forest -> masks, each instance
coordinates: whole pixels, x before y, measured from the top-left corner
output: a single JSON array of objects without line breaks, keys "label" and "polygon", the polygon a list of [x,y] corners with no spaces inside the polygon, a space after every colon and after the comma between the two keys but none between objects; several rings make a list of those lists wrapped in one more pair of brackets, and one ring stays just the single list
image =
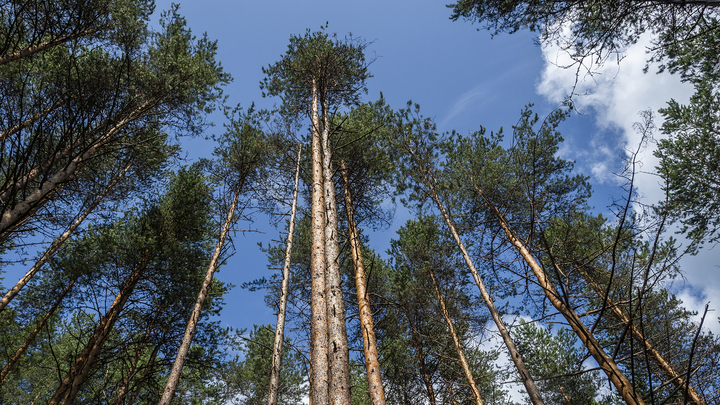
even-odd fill
[{"label": "forest", "polygon": [[[713,1],[460,0],[445,7],[441,18],[454,25],[469,25],[478,37],[530,32],[538,43],[559,48],[577,80],[564,99],[550,110],[527,102],[504,127],[446,132],[434,113],[412,101],[399,104],[367,91],[378,59],[369,40],[328,23],[291,34],[276,59],[244,61],[263,73],[259,88],[265,103],[230,104],[226,89],[235,78],[223,67],[218,42],[208,34],[196,35],[178,4],[159,10],[153,0],[3,0],[0,13],[0,404],[54,404],[483,405],[710,405],[720,403],[720,339],[710,329],[720,321],[711,301],[700,312],[687,307],[674,287],[687,276],[683,260],[712,250],[720,239],[720,3]],[[652,32],[644,70],[670,73],[693,90],[689,100],[669,99],[657,113],[642,110],[634,129],[641,142],[625,145],[610,206],[600,211],[591,204],[596,184],[567,155],[562,131],[579,110],[578,79],[607,63],[623,64],[623,51]],[[274,320],[268,324],[229,325],[224,315],[254,310],[226,304],[230,293],[262,298]],[[235,271],[244,245],[263,253],[267,270],[236,286],[215,273]],[[639,176],[649,173],[662,188],[662,199],[649,202],[638,192]],[[259,243],[251,224],[260,217],[271,223],[272,243]],[[193,160],[182,157],[199,142],[214,152]],[[657,166],[643,166],[639,155],[652,142]],[[392,228],[392,238],[378,249],[373,237]]]}]

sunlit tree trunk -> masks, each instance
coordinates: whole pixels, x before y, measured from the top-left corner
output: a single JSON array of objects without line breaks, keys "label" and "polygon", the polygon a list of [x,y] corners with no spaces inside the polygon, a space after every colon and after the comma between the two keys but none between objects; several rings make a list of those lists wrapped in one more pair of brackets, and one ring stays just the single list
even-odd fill
[{"label": "sunlit tree trunk", "polygon": [[[530,400],[535,405],[539,405],[544,404],[538,389],[527,368],[501,316],[488,292],[463,243],[448,212],[440,199],[435,187],[434,179],[432,179],[426,169],[421,169],[425,185],[428,189],[430,196],[436,204],[461,253],[468,268],[471,273],[480,292],[482,298],[488,308],[514,364],[525,387]],[[410,153],[414,155],[414,152],[410,149]]]},{"label": "sunlit tree trunk", "polygon": [[110,333],[124,306],[141,277],[146,267],[146,262],[141,262],[136,265],[130,275],[121,288],[110,307],[98,324],[84,348],[62,381],[48,404],[51,405],[57,405],[62,401],[63,405],[68,405],[72,404],[94,361],[106,339]]},{"label": "sunlit tree trunk", "polygon": [[551,304],[563,315],[589,352],[608,377],[623,400],[629,405],[645,405],[644,401],[635,391],[630,381],[626,378],[612,358],[608,355],[583,323],[575,311],[561,300],[546,276],[544,271],[520,240],[513,234],[512,230],[502,214],[495,205],[486,198],[484,192],[476,187],[476,191],[483,197],[496,217],[508,240],[516,249],[530,268]]},{"label": "sunlit tree trunk", "polygon": [[241,179],[238,184],[221,231],[219,239],[214,251],[205,276],[202,286],[198,295],[184,334],[182,342],[180,346],[161,398],[158,405],[169,405],[175,392],[185,360],[187,356],[197,324],[200,318],[202,306],[205,300],[212,281],[224,245],[231,226],[234,215],[243,187],[245,179]]},{"label": "sunlit tree trunk", "polygon": [[373,405],[384,405],[386,400],[380,373],[380,367],[371,308],[367,295],[367,280],[360,247],[359,234],[355,220],[353,204],[345,162],[343,160],[340,167],[343,180],[345,205],[347,217],[350,249],[355,269],[355,281],[361,331],[363,342],[363,348],[370,398]]},{"label": "sunlit tree trunk", "polygon": [[619,305],[613,302],[605,293],[602,289],[586,271],[582,271],[583,276],[599,297],[605,297],[605,306],[611,310],[625,328],[629,329],[633,337],[644,349],[648,356],[662,371],[671,383],[684,393],[686,390],[691,403],[699,405],[705,405],[705,401],[701,399],[697,391],[691,386],[688,387],[685,379],[682,374],[678,373],[675,369],[653,346],[649,339],[645,337],[642,332],[622,310]]},{"label": "sunlit tree trunk", "polygon": [[428,271],[433,283],[434,289],[440,305],[444,320],[448,326],[454,345],[462,366],[464,374],[473,394],[473,396],[477,405],[483,405],[483,402],[463,350],[462,345],[458,337],[446,306],[444,298],[443,298],[437,283],[434,273],[430,267]]},{"label": "sunlit tree trunk", "polygon": [[328,336],[326,290],[325,230],[326,225],[325,212],[323,166],[320,127],[320,120],[318,110],[318,86],[317,79],[313,79],[312,86],[312,187],[311,220],[312,229],[311,272],[311,371],[310,385],[311,401],[312,405],[328,405],[328,388],[329,382],[328,369]]},{"label": "sunlit tree trunk", "polygon": [[284,336],[284,330],[288,292],[292,249],[298,191],[302,147],[298,146],[298,152],[295,175],[293,196],[286,248],[280,299],[278,311],[273,350],[270,379],[269,384],[268,405],[277,405],[278,396],[282,351],[282,347]]},{"label": "sunlit tree trunk", "polygon": [[326,273],[326,292],[329,340],[328,344],[329,350],[328,355],[330,363],[329,372],[329,385],[330,401],[332,405],[350,405],[349,357],[342,286],[342,278],[339,265],[339,251],[337,217],[337,211],[335,193],[335,185],[333,180],[332,151],[329,138],[330,132],[328,105],[325,92],[320,94],[323,124],[322,137],[324,189],[324,197],[326,217],[325,235]]}]

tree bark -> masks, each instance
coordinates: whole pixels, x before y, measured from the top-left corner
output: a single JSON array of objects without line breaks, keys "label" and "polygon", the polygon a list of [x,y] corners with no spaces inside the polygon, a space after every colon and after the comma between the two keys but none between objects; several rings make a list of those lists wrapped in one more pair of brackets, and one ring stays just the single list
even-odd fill
[{"label": "tree bark", "polygon": [[440,304],[442,313],[448,327],[465,375],[467,381],[470,386],[474,398],[477,405],[484,405],[468,363],[466,358],[460,341],[458,337],[446,306],[444,298],[442,296],[432,269],[428,269],[438,300]]},{"label": "tree bark", "polygon": [[320,131],[320,121],[318,111],[318,88],[317,79],[313,79],[312,88],[312,186],[311,225],[312,225],[311,276],[311,359],[310,396],[312,405],[328,405],[328,377],[328,336],[326,290],[325,231],[326,222],[325,217],[324,187],[322,156],[322,149]]},{"label": "tree bark", "polygon": [[77,279],[77,277],[70,282],[57,299],[53,305],[43,318],[38,323],[31,333],[28,335],[23,343],[0,373],[0,387],[3,384],[5,379],[9,373],[15,366],[26,351],[34,341],[37,335],[42,329],[60,305],[62,301],[72,288]]},{"label": "tree bark", "polygon": [[278,311],[274,342],[270,379],[269,384],[268,405],[277,405],[281,364],[283,339],[284,339],[284,330],[288,293],[291,258],[298,192],[302,146],[298,145],[298,152],[295,175],[293,196],[286,248],[280,299]]},{"label": "tree bark", "polygon": [[119,291],[110,307],[98,324],[93,334],[76,360],[69,371],[63,379],[50,401],[47,405],[57,405],[62,401],[63,405],[68,405],[72,404],[93,363],[105,340],[111,331],[129,297],[137,283],[140,279],[146,267],[146,263],[142,262],[137,264]]},{"label": "tree bark", "polygon": [[243,187],[245,179],[241,179],[238,184],[221,231],[219,239],[212,256],[204,280],[190,316],[183,338],[161,398],[158,405],[169,405],[175,392],[185,360],[187,356],[197,324],[200,318],[202,306],[205,300],[217,266],[225,241],[226,240]]},{"label": "tree bark", "polygon": [[701,399],[698,393],[692,386],[688,386],[682,374],[678,373],[672,365],[655,349],[650,341],[628,317],[617,304],[612,301],[590,275],[585,271],[581,271],[584,277],[599,297],[605,297],[605,303],[620,321],[623,326],[629,329],[633,337],[639,344],[643,346],[650,359],[658,366],[675,387],[679,388],[683,394],[686,390],[691,403],[698,405],[705,405],[705,401]]},{"label": "tree bark", "polygon": [[[136,108],[107,131],[81,154],[75,157],[64,167],[44,180],[39,187],[30,192],[24,199],[16,204],[10,209],[3,212],[0,218],[0,242],[6,240],[11,232],[18,226],[35,210],[42,206],[56,189],[73,178],[77,171],[93,158],[101,147],[108,143],[128,124],[142,115],[153,103],[149,99]],[[25,176],[19,187],[24,187],[30,179]],[[39,176],[39,172],[29,177],[33,178]],[[18,187],[17,183],[10,187]]]},{"label": "tree bark", "polygon": [[0,312],[2,312],[9,303],[49,259],[53,257],[54,255],[64,243],[82,223],[89,215],[105,198],[130,169],[133,163],[132,161],[119,173],[115,176],[103,191],[90,205],[81,215],[77,217],[67,230],[57,239],[52,244],[43,255],[23,277],[17,282],[15,286],[10,289],[0,301]]},{"label": "tree bark", "polygon": [[322,138],[323,156],[324,197],[326,218],[325,232],[326,276],[326,294],[328,325],[329,389],[330,401],[332,405],[350,405],[349,354],[347,339],[343,293],[341,284],[342,280],[339,265],[339,252],[335,185],[333,180],[332,153],[329,137],[330,125],[327,101],[325,91],[320,93],[323,123]]},{"label": "tree bark", "polygon": [[[445,222],[461,252],[467,266],[471,273],[483,299],[487,306],[502,338],[507,348],[513,362],[527,391],[530,401],[535,405],[543,405],[544,403],[537,387],[522,359],[522,358],[493,301],[488,292],[463,243],[460,238],[452,220],[444,205],[440,199],[434,185],[434,179],[431,178],[428,172],[423,169],[422,173],[426,187],[441,213]],[[410,149],[410,153],[414,156],[414,152]]]},{"label": "tree bark", "polygon": [[370,397],[372,405],[384,405],[386,401],[380,373],[380,366],[371,308],[367,295],[367,281],[359,239],[359,232],[355,221],[354,210],[347,171],[344,160],[340,162],[344,188],[344,195],[348,226],[350,248],[355,270],[356,293],[358,301],[359,316],[363,341],[363,349]]},{"label": "tree bark", "polygon": [[513,234],[512,230],[502,214],[495,205],[490,202],[481,189],[475,187],[476,191],[481,195],[495,215],[508,240],[518,251],[538,280],[540,286],[551,303],[565,318],[599,366],[603,369],[623,400],[629,405],[645,405],[644,401],[635,391],[630,381],[625,377],[612,358],[608,355],[583,323],[575,311],[563,302],[555,291],[553,286],[546,276],[543,270],[521,241]]}]

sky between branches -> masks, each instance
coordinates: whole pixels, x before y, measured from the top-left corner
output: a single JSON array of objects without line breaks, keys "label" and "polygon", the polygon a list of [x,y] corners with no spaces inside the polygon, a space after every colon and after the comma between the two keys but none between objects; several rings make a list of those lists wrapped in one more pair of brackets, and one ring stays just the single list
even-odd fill
[{"label": "sky between branches", "polygon": [[[272,108],[279,100],[263,99],[258,85],[263,76],[261,68],[277,61],[286,49],[290,36],[302,34],[308,28],[316,30],[328,23],[328,31],[343,36],[351,34],[371,42],[366,55],[373,63],[365,101],[378,99],[381,91],[392,108],[403,108],[408,100],[419,103],[423,114],[435,118],[441,131],[456,130],[463,134],[478,129],[480,125],[494,131],[504,126],[507,134],[525,104],[535,103],[534,110],[543,116],[559,105],[575,84],[575,69],[558,68],[567,64],[565,55],[552,46],[540,47],[534,44],[532,33],[502,34],[495,37],[468,22],[449,20],[450,12],[441,1],[280,1],[184,0],[179,11],[197,36],[207,31],[209,37],[218,41],[218,58],[235,80],[226,90],[230,106],[240,103],[247,108],[254,101],[259,108]],[[649,37],[644,37],[626,52],[622,61],[609,60],[592,75],[581,74],[574,99],[578,112],[559,127],[566,141],[559,152],[563,158],[576,161],[576,171],[590,176],[594,194],[591,202],[596,212],[608,214],[611,201],[624,197],[617,176],[627,149],[635,149],[640,139],[632,125],[641,119],[637,112],[649,109],[654,110],[657,127],[662,123],[656,111],[672,98],[685,103],[693,90],[669,74],[643,73]],[[716,276],[720,259],[720,250],[706,248],[696,257],[687,257],[681,262],[688,282],[677,282],[673,289],[689,309],[701,311],[707,301],[713,309],[720,303],[720,277]],[[236,253],[217,277],[237,285],[272,273],[256,242],[282,238],[264,217],[257,217],[251,226],[240,224],[241,229],[253,228],[265,233],[249,233],[235,236]],[[237,287],[229,293],[222,320],[235,328],[249,327],[253,323],[273,323],[273,312],[264,306],[261,292],[252,293]],[[384,252],[395,232],[410,216],[398,206],[396,219],[388,230],[371,233],[370,246],[379,252]],[[653,203],[663,198],[658,178],[650,174],[640,176],[638,188],[646,203]],[[215,145],[210,141],[196,139],[182,144],[190,160],[209,156]],[[642,171],[651,173],[658,161],[652,156],[653,142],[641,154],[644,165]],[[210,118],[216,124],[207,134],[221,134],[224,117],[219,113]],[[710,313],[706,325],[716,333],[720,332],[716,313]],[[170,1],[157,1],[156,21],[160,11],[169,9]]]}]

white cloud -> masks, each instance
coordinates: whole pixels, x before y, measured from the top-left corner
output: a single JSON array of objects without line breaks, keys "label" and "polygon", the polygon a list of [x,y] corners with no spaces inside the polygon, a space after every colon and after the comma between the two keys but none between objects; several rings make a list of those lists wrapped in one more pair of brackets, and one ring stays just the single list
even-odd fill
[{"label": "white cloud", "polygon": [[[543,46],[542,50],[546,61],[536,88],[537,92],[553,103],[559,102],[574,90],[573,100],[577,111],[595,117],[595,126],[587,149],[562,150],[564,157],[572,159],[582,158],[585,166],[590,169],[594,183],[612,183],[613,172],[619,172],[622,168],[617,166],[616,157],[623,154],[628,157],[630,152],[636,150],[641,141],[641,136],[632,124],[642,120],[638,113],[648,109],[655,112],[673,98],[681,103],[687,102],[693,90],[691,86],[681,82],[679,78],[666,72],[661,74],[649,73],[643,73],[647,57],[646,48],[650,44],[651,36],[645,35],[634,45],[627,49],[623,59],[619,63],[609,62],[601,66],[593,66],[594,70],[591,75],[580,71],[576,81],[576,68],[559,68],[571,64],[570,58],[556,46]],[[718,270],[716,263],[720,263],[720,249],[705,249],[697,256],[682,258],[681,265],[689,282],[681,286],[676,286],[674,290],[685,303],[687,308],[702,313],[705,303],[710,302],[711,308],[720,308],[720,277],[716,276]],[[663,199],[663,193],[657,177],[651,173],[659,161],[652,154],[656,144],[651,142],[638,153],[642,165],[635,184],[644,203],[652,204]],[[717,333],[720,329],[714,314],[706,325]],[[619,133],[620,142],[608,137],[608,131]],[[662,124],[662,117],[655,113],[654,118],[657,128]],[[655,139],[661,135],[655,132]]]}]

